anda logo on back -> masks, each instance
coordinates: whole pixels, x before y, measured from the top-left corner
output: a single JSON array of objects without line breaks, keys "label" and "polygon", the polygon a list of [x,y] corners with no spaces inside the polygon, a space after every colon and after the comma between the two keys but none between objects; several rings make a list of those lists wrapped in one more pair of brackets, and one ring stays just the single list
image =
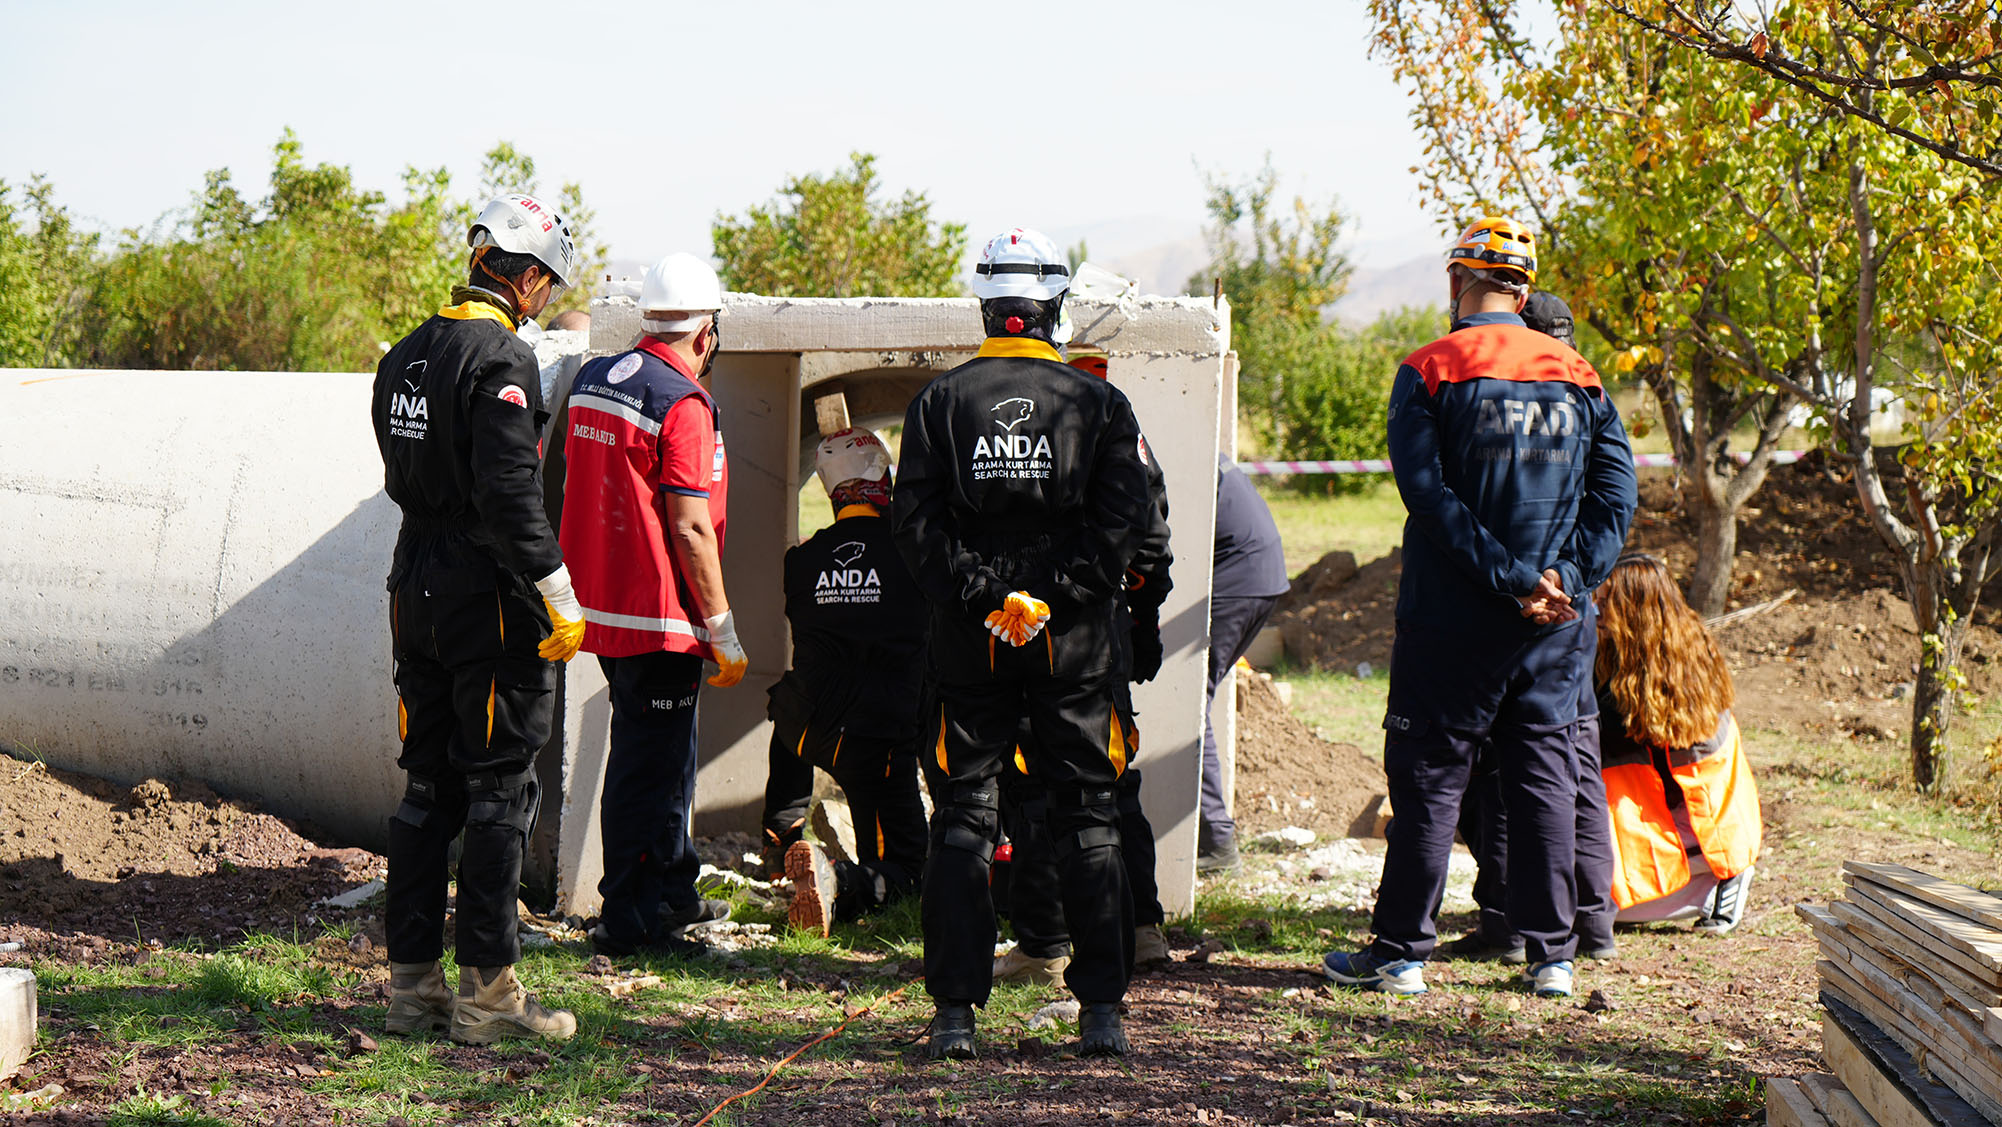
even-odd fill
[{"label": "anda logo on back", "polygon": [[973,480],[997,478],[1026,479],[1049,479],[1054,464],[1052,448],[1048,435],[1015,432],[1017,427],[1033,418],[1036,412],[1036,402],[1025,397],[1012,397],[994,405],[989,409],[1001,433],[977,437],[971,453]]},{"label": "anda logo on back", "polygon": [[997,422],[1004,430],[1012,432],[1017,425],[1030,419],[1035,413],[1036,406],[1033,400],[1023,397],[1015,397],[1004,400],[990,408]]},{"label": "anda logo on back", "polygon": [[856,540],[836,545],[831,554],[837,567],[819,572],[815,586],[815,602],[821,605],[840,603],[876,603],[881,601],[881,578],[876,568],[858,566],[866,551],[866,545]]}]

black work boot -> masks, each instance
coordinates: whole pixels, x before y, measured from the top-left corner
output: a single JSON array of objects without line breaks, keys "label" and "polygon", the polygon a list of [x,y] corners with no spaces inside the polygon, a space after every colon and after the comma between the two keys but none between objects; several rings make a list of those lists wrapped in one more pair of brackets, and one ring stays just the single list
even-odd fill
[{"label": "black work boot", "polygon": [[1097,1002],[1083,1005],[1079,1019],[1080,1042],[1079,1051],[1080,1056],[1125,1056],[1131,1048],[1122,1027],[1118,1003]]},{"label": "black work boot", "polygon": [[930,1059],[976,1059],[977,1053],[974,1038],[975,1019],[974,1008],[971,1004],[939,1002],[929,1032],[926,1049]]}]

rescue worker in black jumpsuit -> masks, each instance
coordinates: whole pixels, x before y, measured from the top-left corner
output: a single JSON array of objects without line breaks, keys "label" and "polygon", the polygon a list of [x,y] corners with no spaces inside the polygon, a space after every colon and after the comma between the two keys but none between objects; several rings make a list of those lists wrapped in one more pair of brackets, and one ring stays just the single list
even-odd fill
[{"label": "rescue worker in black jumpsuit", "polygon": [[983,250],[975,284],[987,335],[979,356],[931,382],[913,401],[906,416],[892,522],[898,546],[932,608],[931,661],[940,692],[924,760],[935,808],[923,895],[926,986],[937,1007],[927,1045],[933,1058],[975,1056],[974,1008],[989,996],[996,923],[987,877],[998,832],[998,779],[1026,714],[1036,742],[1028,768],[1048,789],[1050,826],[1075,953],[1065,981],[1080,1003],[1081,1053],[1125,1053],[1118,1008],[1130,978],[1134,912],[1120,845],[1116,784],[1128,751],[1116,708],[1117,602],[1153,510],[1145,469],[1150,456],[1129,402],[1116,387],[1064,365],[1050,341],[1069,282],[1066,260],[1046,236],[1019,228],[994,237]]},{"label": "rescue worker in black jumpsuit", "polygon": [[[1157,461],[1150,460],[1146,469],[1155,508],[1142,544],[1127,574],[1126,591],[1119,609],[1126,628],[1114,630],[1115,641],[1122,643],[1121,665],[1127,672],[1115,678],[1116,710],[1126,734],[1129,762],[1117,786],[1121,846],[1134,901],[1136,967],[1167,961],[1169,955],[1155,876],[1155,833],[1140,804],[1141,771],[1130,763],[1139,756],[1139,733],[1129,685],[1151,681],[1159,672],[1164,657],[1159,612],[1172,586],[1166,482]],[[1034,735],[1024,724],[1018,749],[1002,774],[1002,822],[1012,853],[1005,894],[1016,947],[994,961],[995,980],[1052,984],[1069,963],[1071,943],[1063,914],[1057,865],[1048,832],[1048,801],[1043,787],[1027,773],[1027,760],[1033,755]],[[1071,365],[1105,379],[1109,370],[1103,355],[1071,358]]]},{"label": "rescue worker in black jumpsuit", "polygon": [[[396,1033],[448,1029],[455,1040],[484,1044],[501,1037],[569,1038],[577,1026],[569,1012],[547,1010],[526,994],[512,969],[519,956],[517,903],[523,848],[540,805],[534,759],[551,735],[556,664],[574,657],[585,625],[544,508],[539,436],[546,419],[534,354],[515,332],[567,285],[577,265],[574,246],[561,216],[530,196],[514,195],[491,200],[468,233],[473,252],[468,284],[454,290],[448,305],[395,345],[378,364],[371,416],[386,470],[386,491],[403,513],[388,583],[405,793],[390,822],[386,918],[392,994],[386,1026]],[[464,830],[455,918],[460,987],[455,1000],[440,970],[447,899],[448,849]]]},{"label": "rescue worker in black jumpsuit", "polygon": [[[891,504],[890,457],[881,440],[864,428],[829,435],[816,448],[816,468],[838,519],[784,556],[786,613],[793,640],[792,666],[769,691],[773,734],[763,820],[767,869],[791,877],[795,891],[788,918],[794,927],[825,936],[834,921],[854,918],[917,891],[928,841],[916,762],[926,709],[925,650],[930,610],[897,552],[886,513]],[[802,838],[816,767],[828,772],[840,786],[853,818],[857,859],[830,861],[824,848]]]}]

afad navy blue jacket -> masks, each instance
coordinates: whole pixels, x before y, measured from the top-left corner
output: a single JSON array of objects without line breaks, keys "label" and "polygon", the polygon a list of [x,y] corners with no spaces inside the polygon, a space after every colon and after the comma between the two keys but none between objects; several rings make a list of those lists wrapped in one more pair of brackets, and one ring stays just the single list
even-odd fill
[{"label": "afad navy blue jacket", "polygon": [[1396,374],[1388,414],[1388,444],[1397,484],[1407,512],[1397,618],[1414,624],[1449,627],[1468,642],[1521,640],[1543,630],[1521,617],[1516,597],[1531,594],[1545,569],[1555,569],[1575,602],[1604,580],[1624,545],[1638,496],[1631,448],[1616,409],[1592,366],[1571,347],[1532,329],[1514,314],[1486,313],[1459,320],[1449,334],[1410,355]]}]

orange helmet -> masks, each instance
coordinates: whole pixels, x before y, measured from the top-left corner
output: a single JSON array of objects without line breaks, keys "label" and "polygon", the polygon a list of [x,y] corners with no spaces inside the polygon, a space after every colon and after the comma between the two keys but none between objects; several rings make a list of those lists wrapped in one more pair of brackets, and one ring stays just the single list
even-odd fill
[{"label": "orange helmet", "polygon": [[1466,229],[1448,253],[1449,266],[1457,264],[1476,271],[1503,270],[1521,273],[1531,285],[1536,281],[1537,265],[1534,236],[1528,228],[1512,219],[1501,216],[1485,216]]},{"label": "orange helmet", "polygon": [[1071,357],[1067,362],[1070,366],[1102,379],[1108,378],[1109,365],[1107,356],[1103,354],[1088,354]]}]

